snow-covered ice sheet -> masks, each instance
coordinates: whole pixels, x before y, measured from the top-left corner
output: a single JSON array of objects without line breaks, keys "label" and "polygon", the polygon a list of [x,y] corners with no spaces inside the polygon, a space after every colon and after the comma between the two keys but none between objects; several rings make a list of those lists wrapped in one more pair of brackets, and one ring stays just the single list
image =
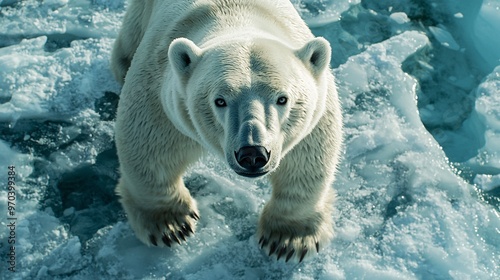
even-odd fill
[{"label": "snow-covered ice sheet", "polygon": [[[337,194],[334,217],[336,236],[318,255],[299,264],[276,262],[258,249],[255,233],[258,215],[271,192],[267,179],[247,180],[233,174],[222,161],[209,157],[192,167],[184,179],[198,203],[202,217],[196,234],[184,244],[170,249],[148,248],[137,240],[129,226],[113,191],[117,178],[117,159],[113,141],[113,125],[120,88],[109,71],[109,55],[126,7],[125,0],[2,0],[0,6],[0,212],[0,279],[424,279],[500,279],[500,65],[496,37],[491,35],[500,29],[500,0],[459,2],[451,1],[372,0],[355,1],[291,0],[316,35],[326,37],[333,46],[332,68],[336,76],[345,117],[345,141],[343,158],[334,187]],[[8,166],[15,167],[16,205],[14,216],[8,216]],[[15,239],[15,272],[10,271],[10,242]],[[10,231],[8,217],[17,217],[15,231]]]}]

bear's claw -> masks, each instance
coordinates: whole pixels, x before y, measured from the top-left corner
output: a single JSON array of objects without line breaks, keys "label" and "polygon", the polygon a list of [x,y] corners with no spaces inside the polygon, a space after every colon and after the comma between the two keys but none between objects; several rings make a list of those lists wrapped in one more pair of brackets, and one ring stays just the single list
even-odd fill
[{"label": "bear's claw", "polygon": [[[199,219],[199,215],[193,211],[188,214],[182,215],[174,215],[170,214],[170,218],[164,214],[161,215],[162,222],[158,222],[150,226],[148,231],[145,232],[144,241],[147,245],[158,247],[172,247],[172,245],[176,243],[180,245],[184,242],[187,242],[188,237],[194,234],[195,223],[196,219]],[[148,215],[148,217],[155,217],[155,215]]]},{"label": "bear's claw", "polygon": [[150,235],[150,241],[154,246],[158,246],[156,239],[154,235]]},{"label": "bear's claw", "polygon": [[175,234],[174,232],[171,232],[170,235],[173,240],[178,244],[181,245],[181,243],[179,239]]},{"label": "bear's claw", "polygon": [[266,237],[265,239],[264,236],[262,236],[259,241],[260,246],[261,244],[260,249],[262,249],[266,246],[268,245],[269,241]]},{"label": "bear's claw", "polygon": [[277,244],[278,243],[274,242],[270,245],[270,247],[269,251],[268,256],[270,256],[275,253],[275,252],[277,248]]},{"label": "bear's claw", "polygon": [[[308,247],[305,245],[303,245],[302,250],[294,248],[290,239],[287,243],[280,244],[282,241],[282,236],[277,240],[270,242],[269,238],[261,236],[258,243],[260,245],[260,249],[262,249],[269,245],[267,254],[270,256],[276,253],[277,260],[279,260],[283,257],[285,257],[285,262],[287,262],[295,256],[299,259],[299,263],[302,262],[305,257],[309,251]],[[317,252],[319,252],[319,242],[315,242],[315,247]]]},{"label": "bear's claw", "polygon": [[166,246],[171,247],[171,244],[172,240],[164,233],[163,232],[162,239],[163,242]]},{"label": "bear's claw", "polygon": [[181,228],[184,234],[188,237],[192,234],[194,234],[194,232],[190,226],[189,224],[184,224]]},{"label": "bear's claw", "polygon": [[199,216],[196,212],[192,212],[191,214],[190,212],[190,217],[197,221],[201,218]]},{"label": "bear's claw", "polygon": [[299,263],[303,261],[304,258],[308,251],[308,249],[306,248],[304,248],[301,254],[299,261]]},{"label": "bear's claw", "polygon": [[[170,247],[174,241],[180,245],[182,241],[186,242],[188,237],[192,234],[194,234],[194,230],[192,228],[187,222],[178,227],[181,228],[176,231],[172,229],[168,229],[165,231],[161,233],[161,239],[166,246]],[[149,238],[150,243],[155,246],[159,246],[158,245],[157,239],[155,235],[151,234]],[[160,232],[160,227],[157,223],[156,227]],[[165,222],[165,224],[168,228],[168,223]],[[195,216],[199,219],[198,215]],[[178,225],[181,224],[177,222]]]},{"label": "bear's claw", "polygon": [[287,262],[291,259],[295,252],[295,248],[294,250],[293,247],[286,257],[286,260],[285,261]]},{"label": "bear's claw", "polygon": [[278,253],[277,257],[277,261],[278,260],[286,253],[287,249],[286,245],[283,245],[279,251],[276,253]]}]

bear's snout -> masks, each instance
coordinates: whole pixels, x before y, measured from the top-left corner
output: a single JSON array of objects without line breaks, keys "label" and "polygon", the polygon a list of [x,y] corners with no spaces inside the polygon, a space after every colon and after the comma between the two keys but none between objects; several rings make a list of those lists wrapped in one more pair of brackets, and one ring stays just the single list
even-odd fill
[{"label": "bear's snout", "polygon": [[244,168],[245,172],[239,174],[248,177],[255,177],[263,175],[268,172],[263,172],[261,169],[268,163],[270,156],[270,152],[268,152],[266,148],[262,146],[246,146],[241,148],[235,153],[235,157],[240,167]]}]

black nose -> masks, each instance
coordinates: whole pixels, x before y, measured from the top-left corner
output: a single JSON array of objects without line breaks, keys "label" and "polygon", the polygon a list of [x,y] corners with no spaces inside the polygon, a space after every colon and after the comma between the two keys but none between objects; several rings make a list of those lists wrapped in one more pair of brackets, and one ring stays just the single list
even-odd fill
[{"label": "black nose", "polygon": [[240,166],[250,171],[253,171],[261,168],[265,166],[269,160],[270,153],[262,146],[247,146],[240,149],[239,151],[235,152],[235,156]]}]

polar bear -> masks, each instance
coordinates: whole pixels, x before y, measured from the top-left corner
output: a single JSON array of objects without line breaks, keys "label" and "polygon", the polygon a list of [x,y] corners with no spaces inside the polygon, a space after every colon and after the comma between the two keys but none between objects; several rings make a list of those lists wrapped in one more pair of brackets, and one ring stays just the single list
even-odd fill
[{"label": "polar bear", "polygon": [[131,0],[112,54],[112,72],[123,85],[118,108],[115,133],[121,176],[116,189],[131,226],[139,239],[147,245],[168,246],[184,241],[195,232],[196,221],[200,218],[196,203],[181,179],[187,167],[207,151],[220,155],[237,174],[248,177],[268,175],[272,188],[272,196],[265,206],[260,218],[257,235],[259,245],[270,256],[301,261],[333,237],[332,213],[333,197],[332,185],[339,157],[342,135],[342,119],[334,78],[329,68],[331,48],[324,38],[315,38],[288,0],[201,0],[177,1]]}]

